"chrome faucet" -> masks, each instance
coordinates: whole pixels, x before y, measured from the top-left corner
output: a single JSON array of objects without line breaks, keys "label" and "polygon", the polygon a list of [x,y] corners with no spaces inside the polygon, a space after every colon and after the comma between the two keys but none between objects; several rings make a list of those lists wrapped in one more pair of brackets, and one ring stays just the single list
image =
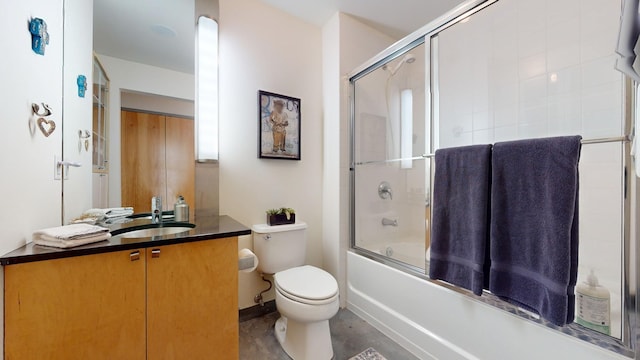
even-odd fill
[{"label": "chrome faucet", "polygon": [[154,196],[151,201],[151,215],[152,223],[157,224],[161,224],[163,219],[162,214],[162,198],[159,196]]},{"label": "chrome faucet", "polygon": [[397,227],[398,225],[398,220],[396,219],[394,220],[386,218],[383,218],[382,221],[382,225],[385,226],[392,226]]}]

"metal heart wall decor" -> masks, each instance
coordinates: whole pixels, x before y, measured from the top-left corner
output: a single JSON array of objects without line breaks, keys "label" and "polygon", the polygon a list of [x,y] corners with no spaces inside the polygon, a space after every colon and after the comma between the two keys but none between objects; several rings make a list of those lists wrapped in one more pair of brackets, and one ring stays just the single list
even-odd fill
[{"label": "metal heart wall decor", "polygon": [[48,120],[41,117],[37,120],[37,124],[40,130],[44,135],[45,137],[49,137],[55,130],[56,129],[56,125],[55,121],[52,120]]}]

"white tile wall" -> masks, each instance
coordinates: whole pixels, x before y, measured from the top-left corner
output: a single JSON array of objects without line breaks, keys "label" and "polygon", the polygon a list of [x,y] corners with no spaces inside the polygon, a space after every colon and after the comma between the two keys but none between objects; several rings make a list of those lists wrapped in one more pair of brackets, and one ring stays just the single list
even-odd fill
[{"label": "white tile wall", "polygon": [[[579,133],[587,137],[620,135],[621,97],[621,75],[612,69],[615,59],[613,51],[617,34],[619,5],[607,0],[564,0],[560,1],[518,0],[501,0],[467,22],[454,25],[440,34],[440,143],[442,147],[458,145],[486,138],[487,123],[499,128],[517,124],[517,132],[501,128],[498,138],[502,140]],[[483,130],[483,135],[464,134]],[[514,115],[514,104],[519,108]]]},{"label": "white tile wall", "polygon": [[[439,34],[439,147],[448,147],[529,138],[578,134],[590,138],[622,135],[622,77],[614,68],[620,1],[604,0],[501,0],[475,15],[467,22],[454,25]],[[613,336],[620,336],[621,240],[621,144],[584,145],[581,160],[580,230],[581,236],[579,281],[586,277],[590,269],[594,269],[600,280],[612,293]]]}]

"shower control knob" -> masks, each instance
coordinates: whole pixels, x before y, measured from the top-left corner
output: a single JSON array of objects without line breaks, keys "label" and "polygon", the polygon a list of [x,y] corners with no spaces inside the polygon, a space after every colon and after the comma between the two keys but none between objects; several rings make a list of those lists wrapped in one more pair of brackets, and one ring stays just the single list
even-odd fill
[{"label": "shower control knob", "polygon": [[390,183],[386,181],[383,181],[379,184],[378,189],[378,194],[380,198],[384,200],[388,199],[391,200],[392,198],[392,191]]}]

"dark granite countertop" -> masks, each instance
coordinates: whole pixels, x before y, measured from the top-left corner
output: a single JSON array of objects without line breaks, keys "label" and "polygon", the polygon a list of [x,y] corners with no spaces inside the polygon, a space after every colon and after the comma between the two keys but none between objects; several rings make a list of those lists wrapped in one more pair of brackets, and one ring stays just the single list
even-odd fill
[{"label": "dark granite countertop", "polygon": [[[159,236],[135,238],[122,236],[123,230],[130,231],[157,227],[147,218],[127,219],[126,222],[100,225],[109,227],[113,236],[109,240],[67,249],[63,249],[36,245],[30,243],[0,257],[0,265],[4,266],[14,264],[79,256],[152,247],[198,241],[231,237],[251,234],[251,230],[228,216],[213,216],[195,220],[195,227],[191,230],[175,234]],[[162,226],[179,226],[180,223],[165,220]]]}]

